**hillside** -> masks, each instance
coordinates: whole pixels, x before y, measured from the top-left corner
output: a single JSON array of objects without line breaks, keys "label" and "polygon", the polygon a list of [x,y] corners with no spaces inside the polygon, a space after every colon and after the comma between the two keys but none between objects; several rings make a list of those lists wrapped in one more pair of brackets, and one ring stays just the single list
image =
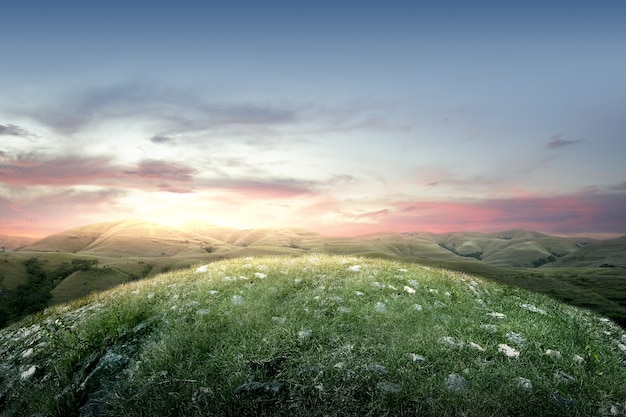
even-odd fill
[{"label": "hillside", "polygon": [[626,333],[606,319],[541,296],[462,274],[403,262],[341,256],[320,256],[244,258],[222,261],[157,276],[101,293],[70,304],[60,305],[0,331],[0,414],[7,417],[42,415],[128,416],[215,415],[260,416],[340,416],[375,415],[413,416],[474,415],[608,416],[623,415],[626,403]]},{"label": "hillside", "polygon": [[[445,267],[488,277],[493,280],[548,294],[559,300],[595,310],[626,326],[626,238],[601,241],[578,238],[571,240],[523,230],[512,230],[499,233],[382,233],[357,237],[327,237],[299,228],[265,229],[234,229],[198,222],[188,223],[177,229],[135,220],[88,225],[50,236],[15,250],[7,250],[0,265],[0,326],[23,316],[25,311],[33,311],[34,306],[49,305],[67,301],[120,284],[197,264],[238,257],[277,255],[299,256],[314,253],[358,255],[391,259],[403,259],[425,264]],[[32,274],[24,264],[34,260],[43,275]],[[89,270],[72,272],[74,262],[89,262]]]},{"label": "hillside", "polygon": [[3,252],[7,250],[11,250],[20,248],[25,246],[38,240],[39,239],[33,238],[20,236],[16,236],[0,235],[0,252]]}]

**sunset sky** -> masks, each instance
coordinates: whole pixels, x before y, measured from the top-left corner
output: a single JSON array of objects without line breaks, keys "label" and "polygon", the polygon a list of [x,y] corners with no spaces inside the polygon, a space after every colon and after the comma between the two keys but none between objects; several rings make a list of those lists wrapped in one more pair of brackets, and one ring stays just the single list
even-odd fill
[{"label": "sunset sky", "polygon": [[555,234],[610,236],[626,233],[626,3],[617,1],[428,1],[241,1],[206,2],[34,1],[3,4],[0,28],[0,234],[40,236],[91,223],[133,218],[173,225],[193,220],[238,227],[301,227],[329,235],[352,235],[382,231],[497,231],[520,228]]}]

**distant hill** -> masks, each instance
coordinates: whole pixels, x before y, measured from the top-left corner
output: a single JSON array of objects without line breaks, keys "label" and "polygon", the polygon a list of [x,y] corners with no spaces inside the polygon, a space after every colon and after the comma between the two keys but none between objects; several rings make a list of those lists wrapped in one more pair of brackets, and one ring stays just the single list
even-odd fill
[{"label": "distant hill", "polygon": [[346,253],[452,261],[461,259],[465,261],[474,260],[500,267],[581,266],[600,266],[604,263],[618,267],[626,267],[626,238],[602,241],[563,238],[525,230],[512,230],[495,233],[461,232],[437,234],[427,233],[383,233],[357,237],[327,237],[301,228],[276,228],[242,229],[229,228],[203,223],[191,223],[178,228],[163,226],[136,220],[94,224],[67,230],[34,242],[25,241],[20,250],[24,251],[72,253],[105,257],[195,257],[210,253],[226,257],[261,254],[294,254],[312,252],[335,254]]},{"label": "distant hill", "polygon": [[2,251],[7,250],[11,250],[19,248],[25,246],[38,240],[39,239],[33,238],[20,236],[16,236],[0,235],[0,247]]}]

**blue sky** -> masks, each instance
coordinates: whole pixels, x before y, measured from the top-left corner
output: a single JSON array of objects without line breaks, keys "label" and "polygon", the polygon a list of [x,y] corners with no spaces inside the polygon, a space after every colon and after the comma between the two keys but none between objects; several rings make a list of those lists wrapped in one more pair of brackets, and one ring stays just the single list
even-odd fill
[{"label": "blue sky", "polygon": [[387,231],[503,230],[516,227],[561,234],[626,235],[626,169],[624,163],[626,152],[626,7],[615,1],[576,2],[247,2],[115,2],[23,1],[3,7],[0,46],[0,233],[42,235],[91,222],[135,218],[171,224],[193,219],[239,227],[301,226],[327,234],[353,234]]}]

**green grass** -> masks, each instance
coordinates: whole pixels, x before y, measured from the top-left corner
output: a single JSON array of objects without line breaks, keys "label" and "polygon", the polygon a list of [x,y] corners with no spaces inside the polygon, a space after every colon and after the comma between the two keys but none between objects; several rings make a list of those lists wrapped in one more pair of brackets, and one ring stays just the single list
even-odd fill
[{"label": "green grass", "polygon": [[[199,273],[195,268],[173,272],[121,286],[44,312],[0,331],[0,414],[7,417],[35,415],[188,416],[459,416],[601,416],[616,410],[623,415],[626,402],[626,335],[618,326],[596,315],[517,288],[503,286],[461,273],[396,261],[340,256],[317,256],[240,258],[208,264]],[[508,357],[499,350],[504,343],[519,352],[519,358]],[[519,387],[520,378],[530,381],[532,388]]]}]

